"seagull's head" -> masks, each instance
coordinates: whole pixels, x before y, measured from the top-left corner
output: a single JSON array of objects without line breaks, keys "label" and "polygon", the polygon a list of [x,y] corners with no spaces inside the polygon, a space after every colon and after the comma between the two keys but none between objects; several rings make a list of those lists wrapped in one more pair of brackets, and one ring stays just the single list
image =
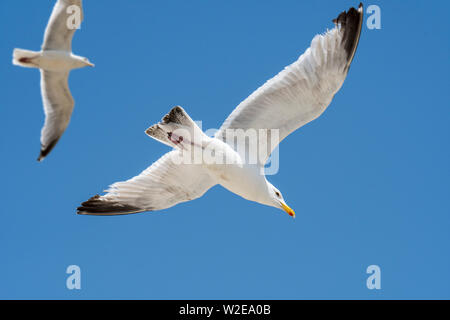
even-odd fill
[{"label": "seagull's head", "polygon": [[94,67],[94,64],[90,62],[88,58],[72,54],[72,58],[74,58],[74,68],[82,68],[87,66]]},{"label": "seagull's head", "polygon": [[94,67],[95,65],[88,60],[88,58],[83,57],[82,60],[85,66],[87,66]]},{"label": "seagull's head", "polygon": [[275,207],[283,210],[287,213],[292,217],[295,218],[295,213],[286,203],[280,191],[269,182],[267,182],[269,195],[271,203],[271,205]]}]

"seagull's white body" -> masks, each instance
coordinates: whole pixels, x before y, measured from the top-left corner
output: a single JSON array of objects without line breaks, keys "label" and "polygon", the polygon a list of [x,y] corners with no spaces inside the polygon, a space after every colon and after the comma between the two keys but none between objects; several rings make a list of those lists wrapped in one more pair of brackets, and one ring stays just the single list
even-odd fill
[{"label": "seagull's white body", "polygon": [[[146,133],[153,138],[174,148],[138,176],[126,181],[113,184],[102,197],[98,195],[83,203],[78,209],[78,213],[96,215],[115,215],[157,210],[168,208],[178,203],[201,197],[211,187],[218,184],[248,200],[282,209],[294,216],[293,210],[287,206],[280,192],[265,177],[263,169],[268,157],[275,147],[287,136],[300,127],[320,116],[326,109],[345,80],[359,40],[363,16],[363,9],[361,4],[358,9],[351,8],[348,12],[342,12],[335,21],[336,27],[322,35],[318,35],[312,40],[311,45],[299,59],[263,85],[236,107],[213,138],[207,137],[180,106],[174,108],[157,124],[147,129]],[[272,143],[272,135],[258,137],[247,149],[246,140],[235,142],[234,137],[229,137],[229,131],[248,130],[278,130],[279,134],[276,143]],[[196,149],[204,154],[224,155],[226,162],[179,162],[181,156],[188,154],[190,160]],[[251,146],[267,152],[255,163],[248,161]]]},{"label": "seagull's white body", "polygon": [[44,50],[36,53],[36,54],[25,67],[32,66],[43,70],[57,72],[68,72],[73,69],[85,67],[86,65],[83,57],[76,56],[72,53],[67,51],[57,50]]},{"label": "seagull's white body", "polygon": [[235,150],[227,143],[217,138],[212,138],[208,144],[209,149],[216,154],[224,154],[224,156],[231,164],[221,163],[207,163],[203,164],[203,168],[207,171],[214,184],[218,184],[230,191],[248,200],[271,205],[274,203],[263,197],[266,193],[268,186],[265,175],[261,174],[261,166],[258,164],[252,164],[247,162],[244,157]]},{"label": "seagull's white body", "polygon": [[58,0],[55,5],[45,32],[42,50],[38,52],[20,49],[15,49],[13,53],[13,64],[30,68],[39,68],[41,71],[41,91],[46,119],[45,124],[41,133],[41,151],[38,160],[41,161],[46,157],[56,144],[68,126],[74,105],[74,101],[70,92],[68,85],[68,77],[71,70],[88,66],[94,66],[86,58],[72,54],[71,44],[75,28],[69,28],[67,21],[69,18],[69,14],[67,10],[70,6],[78,6],[80,14],[80,24],[82,19],[82,5],[81,0]]}]

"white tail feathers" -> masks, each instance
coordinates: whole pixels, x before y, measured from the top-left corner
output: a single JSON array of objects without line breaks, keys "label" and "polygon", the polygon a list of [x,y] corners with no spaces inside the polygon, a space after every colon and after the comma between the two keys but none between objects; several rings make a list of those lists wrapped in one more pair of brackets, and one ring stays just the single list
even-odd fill
[{"label": "white tail feathers", "polygon": [[162,121],[147,129],[146,132],[149,136],[163,143],[172,147],[185,149],[196,144],[201,145],[203,140],[208,138],[197,125],[180,106],[175,106],[168,114],[163,117]]},{"label": "white tail feathers", "polygon": [[13,52],[13,59],[12,63],[19,66],[33,68],[37,68],[38,66],[37,65],[33,63],[33,59],[37,57],[39,54],[39,52],[30,51],[30,50],[19,49],[15,48]]}]

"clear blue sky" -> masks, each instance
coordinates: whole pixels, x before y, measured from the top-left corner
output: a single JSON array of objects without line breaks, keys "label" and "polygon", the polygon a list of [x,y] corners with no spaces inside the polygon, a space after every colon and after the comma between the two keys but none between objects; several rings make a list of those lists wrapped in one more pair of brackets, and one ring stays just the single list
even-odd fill
[{"label": "clear blue sky", "polygon": [[[361,299],[426,298],[450,298],[449,115],[449,55],[448,22],[449,3],[439,2],[438,6],[425,1],[370,1],[381,7],[382,30],[368,30],[365,26],[349,76],[327,111],[321,117],[288,137],[280,146],[280,172],[268,179],[281,190],[298,217],[294,220],[280,210],[249,202],[217,186],[202,198],[159,212],[116,217],[76,216],[76,206],[116,181],[127,179],[139,173],[169,149],[146,136],[143,131],[179,103],[196,120],[203,120],[204,128],[218,127],[235,106],[254,90],[293,61],[307,48],[314,35],[332,27],[331,18],[359,1],[102,1],[84,1],[85,21],[73,40],[74,53],[88,57],[97,67],[72,71],[69,84],[76,103],[71,124],[58,145],[43,163],[36,162],[43,119],[38,70],[13,67],[11,57],[13,47],[38,50],[54,1],[4,1],[0,2],[0,71],[0,137],[2,154],[0,228],[0,298],[58,298],[243,299],[356,298]],[[73,263],[82,267],[82,290],[66,290],[66,268]],[[366,289],[366,268],[374,263],[382,268],[381,291]]]}]

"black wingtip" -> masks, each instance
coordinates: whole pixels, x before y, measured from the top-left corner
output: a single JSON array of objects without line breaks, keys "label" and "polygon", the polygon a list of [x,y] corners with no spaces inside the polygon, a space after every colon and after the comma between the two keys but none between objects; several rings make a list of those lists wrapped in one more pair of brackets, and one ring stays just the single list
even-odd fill
[{"label": "black wingtip", "polygon": [[358,45],[362,27],[363,17],[363,5],[364,4],[360,3],[357,10],[352,6],[347,12],[345,11],[341,12],[337,18],[332,21],[337,25],[339,25],[343,33],[342,41],[345,49],[347,53],[347,69],[348,69],[352,61]]},{"label": "black wingtip", "polygon": [[77,208],[77,214],[82,215],[110,216],[117,215],[123,215],[136,213],[146,211],[137,207],[113,201],[101,199],[100,195],[96,195],[88,200],[82,203],[80,207]]},{"label": "black wingtip", "polygon": [[38,162],[40,162],[45,159],[45,158],[53,149],[57,143],[59,139],[59,138],[54,140],[46,147],[45,147],[41,145],[41,148],[40,153],[37,159]]},{"label": "black wingtip", "polygon": [[50,150],[46,149],[41,149],[39,155],[37,159],[38,162],[40,162],[45,159],[45,157],[49,154]]}]

